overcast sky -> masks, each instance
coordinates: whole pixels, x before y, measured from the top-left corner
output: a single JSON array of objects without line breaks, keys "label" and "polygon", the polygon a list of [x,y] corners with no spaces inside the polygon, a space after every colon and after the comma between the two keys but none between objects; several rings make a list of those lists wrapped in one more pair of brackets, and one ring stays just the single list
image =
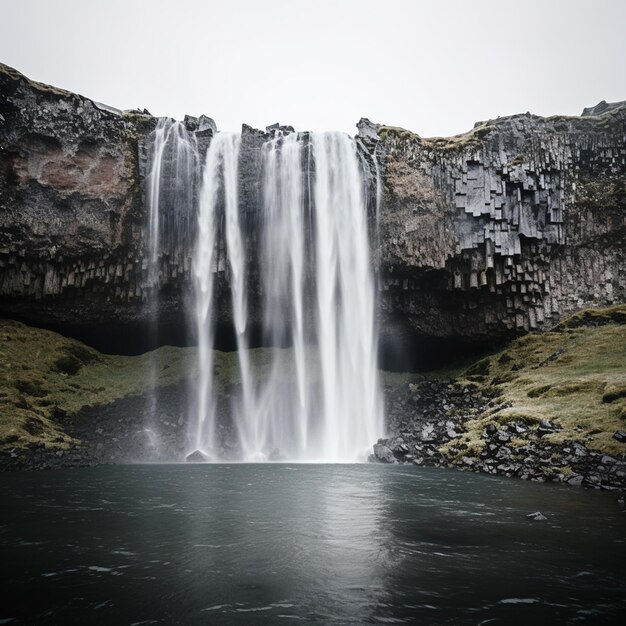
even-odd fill
[{"label": "overcast sky", "polygon": [[526,111],[544,115],[577,113],[601,100],[626,100],[626,0],[526,0],[508,3],[504,0],[127,0],[0,0],[0,60],[34,79],[59,86],[119,108],[147,108],[153,115],[181,118],[185,114],[212,116],[221,130],[238,130],[243,122],[259,128],[277,122],[294,125],[298,130],[344,130],[352,133],[359,117],[412,130],[424,136],[449,135],[469,130],[475,121]]}]

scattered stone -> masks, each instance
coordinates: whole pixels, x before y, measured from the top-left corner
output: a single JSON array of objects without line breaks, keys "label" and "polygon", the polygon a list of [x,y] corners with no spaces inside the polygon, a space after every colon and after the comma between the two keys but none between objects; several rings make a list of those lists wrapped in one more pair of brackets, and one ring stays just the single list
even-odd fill
[{"label": "scattered stone", "polygon": [[626,432],[621,430],[617,430],[613,435],[613,438],[622,443],[626,443]]},{"label": "scattered stone", "polygon": [[386,445],[379,440],[379,442],[373,446],[374,454],[375,458],[379,461],[385,463],[395,463],[396,461],[395,457],[391,449]]},{"label": "scattered stone", "polygon": [[532,520],[533,521],[546,521],[547,517],[542,514],[541,512],[537,511],[538,512],[531,513],[526,516],[528,518]]},{"label": "scattered stone", "polygon": [[572,486],[581,486],[583,483],[583,476],[579,475],[574,475],[566,480],[567,483]]},{"label": "scattered stone", "polygon": [[432,423],[428,423],[423,426],[421,433],[421,440],[424,442],[430,442],[435,440],[434,431],[434,426]]},{"label": "scattered stone", "polygon": [[200,450],[196,450],[185,457],[185,461],[189,463],[203,463],[210,462],[211,458],[205,453]]}]

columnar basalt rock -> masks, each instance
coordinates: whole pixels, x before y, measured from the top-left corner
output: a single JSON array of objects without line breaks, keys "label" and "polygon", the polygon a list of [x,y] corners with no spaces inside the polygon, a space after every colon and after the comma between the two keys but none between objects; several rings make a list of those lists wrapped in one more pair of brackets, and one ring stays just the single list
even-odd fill
[{"label": "columnar basalt rock", "polygon": [[364,134],[382,157],[384,192],[380,222],[379,254],[382,286],[383,328],[397,319],[412,332],[428,336],[485,338],[544,327],[568,312],[592,303],[605,304],[624,301],[626,294],[626,106],[611,107],[598,116],[542,118],[526,114],[480,123],[468,134],[446,139],[425,139],[402,129],[378,126]]},{"label": "columnar basalt rock", "polygon": [[[478,341],[550,325],[565,313],[588,304],[620,302],[626,300],[626,146],[626,104],[591,109],[585,117],[542,118],[525,114],[479,123],[471,132],[452,138],[423,139],[408,131],[361,121],[356,141],[367,178],[373,257],[379,268],[382,336],[460,338]],[[148,174],[148,137],[158,122],[145,111],[121,112],[74,94],[31,81],[12,69],[0,64],[0,315],[64,329],[89,340],[89,331],[109,331],[113,324],[128,330],[146,322],[148,313],[145,180]],[[261,147],[277,131],[273,126],[262,132],[243,125],[239,168],[241,212],[248,249],[251,312],[259,295],[258,240],[262,188]],[[164,241],[159,261],[159,315],[162,325],[184,326],[186,304],[191,288],[194,232],[189,232],[184,244]],[[231,307],[224,242],[218,238],[219,256],[216,289],[218,324],[229,325]],[[203,116],[184,120],[187,129],[194,134],[201,159],[216,129],[212,120]]]}]

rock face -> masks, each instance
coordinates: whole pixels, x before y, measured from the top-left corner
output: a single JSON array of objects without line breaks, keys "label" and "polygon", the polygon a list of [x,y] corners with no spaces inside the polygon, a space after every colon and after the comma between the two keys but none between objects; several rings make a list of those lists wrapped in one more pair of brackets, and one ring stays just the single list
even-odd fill
[{"label": "rock face", "polygon": [[[29,81],[7,66],[0,66],[0,291],[7,305],[2,314],[29,317],[41,324],[72,321],[78,325],[89,320],[114,319],[122,309],[116,302],[133,302],[136,285],[141,283],[141,258],[142,207],[138,165],[138,132],[133,116],[120,115],[100,108],[88,99]],[[133,317],[137,312],[123,306],[126,315]],[[143,120],[150,120],[149,116],[138,116]]]},{"label": "rock face", "polygon": [[401,129],[379,127],[376,149],[383,165],[384,199],[381,209],[379,258],[382,284],[383,328],[396,321],[414,333],[433,336],[493,337],[541,327],[552,323],[565,313],[591,303],[605,304],[623,301],[626,295],[626,145],[626,107],[620,104],[597,116],[578,118],[541,118],[527,114],[477,124],[470,133],[447,139],[424,139]]},{"label": "rock face", "polygon": [[[373,257],[380,270],[381,329],[384,341],[425,337],[468,339],[477,342],[551,324],[565,313],[587,304],[620,302],[626,299],[625,248],[626,106],[620,104],[592,109],[579,118],[541,118],[526,114],[480,123],[470,133],[447,139],[423,139],[411,132],[360,121],[357,143],[367,177]],[[145,228],[147,213],[145,194],[148,136],[158,121],[145,112],[117,112],[85,98],[31,81],[9,67],[0,68],[0,315],[60,329],[108,350],[139,351],[149,346],[130,344],[147,333],[136,331],[149,322]],[[186,299],[190,297],[192,250],[171,250],[165,242],[159,262],[161,342],[168,339],[168,329],[184,329]],[[244,125],[241,142],[240,197],[248,247],[255,250],[261,201],[260,148],[276,129],[256,130]],[[220,258],[216,295],[221,338],[227,336],[230,314],[228,263]],[[195,134],[201,155],[216,130],[212,119],[185,118],[186,129]],[[250,266],[251,311],[258,293],[258,268]]]}]

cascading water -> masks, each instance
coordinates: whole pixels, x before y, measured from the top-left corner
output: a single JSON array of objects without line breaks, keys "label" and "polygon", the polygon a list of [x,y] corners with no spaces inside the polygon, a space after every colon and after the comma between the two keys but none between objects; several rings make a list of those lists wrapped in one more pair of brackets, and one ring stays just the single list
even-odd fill
[{"label": "cascading water", "polygon": [[261,436],[256,439],[255,456],[277,453],[293,458],[302,458],[308,450],[310,422],[312,416],[309,384],[314,372],[308,369],[310,359],[309,350],[305,342],[305,308],[307,300],[305,289],[305,257],[307,246],[307,226],[304,199],[303,172],[302,168],[303,146],[294,132],[284,136],[280,136],[266,144],[264,154],[264,205],[262,271],[265,300],[264,325],[267,344],[277,346],[292,345],[293,355],[281,350],[274,350],[270,374],[257,399],[255,419]]},{"label": "cascading water", "polygon": [[215,280],[218,270],[218,241],[223,244],[229,278],[241,395],[231,405],[231,447],[238,451],[237,458],[248,461],[281,458],[290,460],[348,462],[362,459],[373,442],[382,434],[382,408],[376,364],[375,286],[370,261],[364,182],[354,140],[341,133],[303,134],[281,132],[263,148],[263,223],[258,238],[265,342],[272,347],[268,372],[252,368],[249,341],[247,251],[238,196],[239,135],[219,132],[210,143],[205,160],[198,206],[198,232],[193,263],[196,326],[198,339],[198,375],[196,412],[190,439],[194,446],[219,460],[224,441],[217,428],[225,416],[217,415],[216,390],[213,369]]},{"label": "cascading water", "polygon": [[[175,263],[181,264],[189,249],[195,216],[195,201],[198,155],[195,137],[188,131],[183,123],[169,118],[160,118],[153,132],[149,135],[147,143],[148,170],[146,190],[146,198],[148,210],[148,220],[146,232],[147,252],[146,266],[147,278],[147,291],[146,304],[150,313],[150,335],[147,340],[151,346],[158,345],[159,309],[159,291],[161,283],[161,259],[166,255]],[[156,383],[159,366],[153,355],[150,361],[150,382],[155,391],[150,395],[149,420],[145,430],[153,447],[158,447],[158,435],[153,431],[158,402]]]},{"label": "cascading water", "polygon": [[[294,354],[289,358],[281,351],[275,351],[271,374],[258,399],[256,421],[261,436],[255,441],[257,454],[275,451],[291,460],[355,461],[364,453],[382,432],[382,410],[376,364],[375,291],[370,261],[363,179],[359,170],[355,141],[342,133],[323,133],[300,138],[295,132],[268,142],[265,152],[263,285],[266,299],[265,322],[268,343],[275,345],[291,344]],[[312,193],[302,166],[309,150],[314,164]],[[292,391],[286,389],[285,380],[289,370],[284,361],[292,364]]]},{"label": "cascading water", "polygon": [[367,217],[363,194],[363,179],[359,169],[355,141],[341,133],[316,133],[311,137],[315,162],[314,203],[315,211],[316,269],[318,315],[318,337],[322,382],[322,417],[323,423],[321,448],[326,458],[347,461],[352,461],[365,452],[382,432],[382,413],[377,366],[377,336],[375,320],[375,294],[373,274],[370,263]]},{"label": "cascading water", "polygon": [[148,283],[153,293],[151,297],[158,300],[158,292],[160,265],[160,257],[165,253],[171,256],[185,255],[191,243],[195,213],[196,180],[198,167],[198,154],[196,140],[194,134],[188,131],[183,123],[169,118],[160,118],[155,129],[148,138],[148,152],[149,172],[147,178],[147,186],[148,226],[147,230],[148,256]]},{"label": "cascading water", "polygon": [[245,246],[239,218],[238,189],[238,164],[240,136],[232,133],[218,133],[209,144],[205,163],[198,212],[198,237],[194,259],[195,310],[198,341],[198,373],[197,414],[195,434],[192,439],[196,448],[204,450],[215,456],[217,447],[213,363],[214,323],[212,312],[214,297],[214,279],[217,268],[217,233],[219,222],[217,218],[220,207],[224,216],[226,247],[229,267],[232,299],[233,319],[236,334],[238,359],[243,392],[239,403],[233,407],[233,420],[241,447],[246,452],[254,424],[251,420],[253,408],[252,385],[250,370],[250,358],[247,340],[247,295]]}]

